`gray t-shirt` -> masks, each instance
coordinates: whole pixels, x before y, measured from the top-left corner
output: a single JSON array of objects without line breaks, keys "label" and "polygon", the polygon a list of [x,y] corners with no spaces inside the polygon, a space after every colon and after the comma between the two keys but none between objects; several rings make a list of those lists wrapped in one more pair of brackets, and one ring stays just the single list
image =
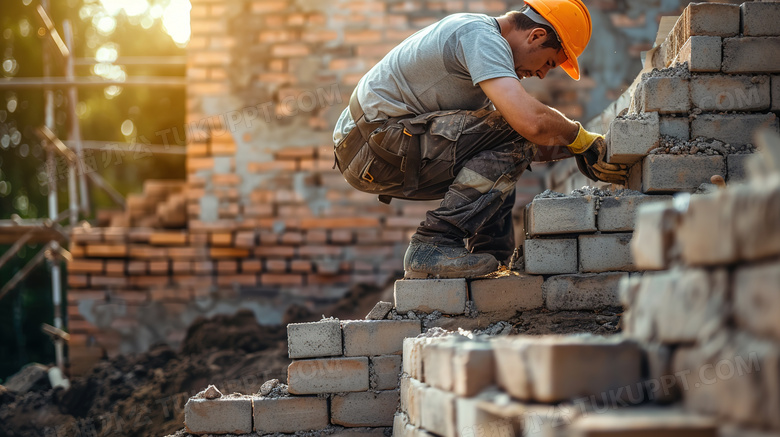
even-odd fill
[{"label": "gray t-shirt", "polygon": [[[477,110],[488,106],[490,102],[478,84],[488,79],[503,77],[517,77],[510,47],[506,39],[501,36],[498,24],[494,18],[481,14],[460,13],[449,16],[415,33],[392,50],[361,79],[357,86],[357,96],[368,120],[375,121],[411,114],[417,115],[429,112],[454,109]],[[333,139],[336,144],[355,126],[347,107],[341,115],[334,130]]]}]

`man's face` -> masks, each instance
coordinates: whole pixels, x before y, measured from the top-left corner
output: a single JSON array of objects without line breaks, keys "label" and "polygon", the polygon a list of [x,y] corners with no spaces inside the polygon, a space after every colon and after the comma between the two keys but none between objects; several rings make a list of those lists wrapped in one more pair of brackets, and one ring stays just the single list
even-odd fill
[{"label": "man's face", "polygon": [[524,35],[519,32],[514,41],[509,41],[512,48],[515,70],[520,79],[535,76],[543,79],[549,71],[567,60],[565,53],[562,48],[558,50],[548,47],[541,47],[548,37],[548,33],[543,29],[540,28],[532,30]]}]

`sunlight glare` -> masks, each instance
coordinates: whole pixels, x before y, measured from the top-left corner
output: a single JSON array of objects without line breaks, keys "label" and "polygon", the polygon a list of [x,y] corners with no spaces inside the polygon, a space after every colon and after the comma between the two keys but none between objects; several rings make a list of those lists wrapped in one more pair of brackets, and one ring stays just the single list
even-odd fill
[{"label": "sunlight glare", "polygon": [[181,45],[186,44],[189,40],[191,31],[190,26],[190,18],[189,14],[191,9],[191,5],[189,0],[171,0],[165,9],[162,16],[164,27],[166,31],[177,44]]},{"label": "sunlight glare", "polygon": [[118,45],[114,43],[107,43],[98,48],[96,53],[95,58],[98,62],[105,63],[112,63],[116,61],[118,56]]}]

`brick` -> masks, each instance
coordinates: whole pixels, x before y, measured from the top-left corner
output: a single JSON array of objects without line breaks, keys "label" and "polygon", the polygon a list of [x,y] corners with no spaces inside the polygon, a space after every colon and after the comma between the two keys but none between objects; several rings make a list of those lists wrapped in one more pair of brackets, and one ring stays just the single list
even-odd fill
[{"label": "brick", "polygon": [[636,92],[639,106],[637,109],[642,112],[657,112],[662,114],[685,113],[689,112],[691,108],[691,104],[689,80],[684,77],[646,77],[642,79]]},{"label": "brick", "polygon": [[741,5],[741,31],[744,37],[771,36],[780,36],[780,28],[777,26],[780,21],[780,4],[773,2],[746,2]]},{"label": "brick", "polygon": [[[125,287],[131,284],[131,278],[133,283],[142,277],[114,277],[104,276],[90,275],[90,282],[91,286],[96,288],[101,287]],[[86,284],[83,286],[87,286]]]},{"label": "brick", "polygon": [[79,288],[87,288],[90,284],[89,280],[90,276],[88,275],[73,274],[69,274],[67,279],[67,283],[68,287]]},{"label": "brick", "polygon": [[623,195],[619,196],[604,197],[600,203],[599,213],[597,217],[597,226],[600,232],[625,232],[634,230],[638,207],[647,203],[660,202],[671,200],[671,196],[658,195],[650,196],[641,196]]},{"label": "brick", "polygon": [[193,269],[196,274],[212,274],[214,270],[214,261],[193,261]]},{"label": "brick", "polygon": [[329,424],[328,403],[326,398],[308,397],[289,397],[275,398],[253,397],[253,408],[254,431],[258,434],[287,433],[291,434],[300,431],[318,430],[326,428]]},{"label": "brick", "polygon": [[[757,260],[780,255],[780,230],[777,226],[777,215],[776,206],[780,200],[780,183],[776,180],[772,183],[765,183],[761,185],[744,186],[736,185],[731,187],[731,201],[728,209],[737,212],[734,216],[734,231],[741,260]],[[765,161],[767,155],[761,155]]]},{"label": "brick", "polygon": [[693,3],[688,6],[684,12],[684,23],[691,35],[704,35],[728,37],[729,36],[735,36],[739,34],[740,11],[738,6],[734,5],[717,3]]},{"label": "brick", "polygon": [[296,247],[285,246],[263,245],[254,249],[254,255],[258,257],[285,257],[290,258],[296,255]]},{"label": "brick", "polygon": [[576,399],[592,395],[600,395],[619,388],[633,391],[633,398],[639,397],[637,384],[642,378],[642,353],[637,343],[616,337],[608,338],[585,334],[577,336],[556,336],[497,338],[493,343],[498,385],[513,397],[522,401],[550,403]]},{"label": "brick", "polygon": [[290,359],[321,357],[336,356],[342,354],[342,338],[341,325],[339,319],[326,319],[317,322],[307,323],[293,323],[287,325],[288,351],[288,355]]},{"label": "brick", "polygon": [[432,338],[425,337],[419,338],[405,338],[403,342],[402,365],[403,373],[413,378],[421,381],[424,379],[423,368],[423,346],[434,341]]},{"label": "brick", "polygon": [[542,235],[596,231],[595,206],[592,196],[577,197],[545,198],[536,199],[530,204],[527,210],[528,230],[531,236]]},{"label": "brick", "polygon": [[771,110],[775,112],[780,112],[780,75],[771,75]]},{"label": "brick", "polygon": [[453,383],[453,373],[452,360],[455,351],[464,339],[463,337],[456,335],[445,337],[422,345],[423,379],[426,384],[448,392],[452,391]]},{"label": "brick", "polygon": [[169,245],[183,245],[187,244],[188,238],[186,233],[178,232],[155,232],[150,235],[149,239],[149,243],[153,245],[160,245],[164,246]]},{"label": "brick", "polygon": [[127,255],[131,258],[149,259],[164,258],[168,257],[168,252],[167,248],[161,247],[155,247],[143,245],[130,245],[128,249],[128,253]]},{"label": "brick", "polygon": [[607,137],[607,162],[631,164],[641,159],[652,149],[658,146],[660,137],[659,116],[657,112],[651,112],[641,115],[635,114],[628,118],[624,117],[617,117],[611,122]]},{"label": "brick", "polygon": [[548,239],[537,238],[533,239],[526,239],[524,243],[524,251],[525,271],[529,274],[551,274],[574,273],[578,272],[577,259],[577,240],[572,238],[562,239]]},{"label": "brick", "polygon": [[692,137],[700,137],[714,138],[733,145],[741,145],[753,142],[753,135],[762,128],[768,128],[777,130],[778,123],[777,118],[773,113],[766,114],[702,114],[692,121]]},{"label": "brick", "polygon": [[211,245],[218,246],[231,246],[233,243],[233,238],[232,233],[228,232],[216,232],[209,235],[209,241]]},{"label": "brick", "polygon": [[733,230],[733,215],[735,211],[728,209],[730,192],[725,190],[720,190],[715,193],[691,197],[687,210],[681,217],[680,225],[677,232],[677,237],[682,257],[686,264],[697,266],[709,266],[727,264],[737,260],[737,242]]},{"label": "brick", "polygon": [[381,356],[375,356],[370,358],[369,381],[371,390],[393,390],[398,388],[399,381],[399,377],[401,370],[402,357],[398,355],[385,355]]},{"label": "brick", "polygon": [[396,389],[376,392],[350,393],[339,395],[333,395],[331,402],[331,423],[349,427],[369,427],[392,426],[395,412],[400,400],[400,392]]},{"label": "brick", "polygon": [[422,426],[422,400],[424,391],[428,387],[416,379],[404,377],[401,380],[401,389],[400,410],[408,415],[409,423],[417,427]]},{"label": "brick", "polygon": [[352,217],[348,218],[315,218],[303,219],[301,222],[301,229],[307,230],[320,228],[331,229],[343,229],[347,228],[351,229],[358,228],[377,228],[380,226],[379,219],[374,217]]},{"label": "brick", "polygon": [[257,276],[253,274],[229,274],[225,275],[223,274],[216,277],[217,285],[222,286],[227,286],[232,287],[237,285],[244,286],[256,286],[258,282]]},{"label": "brick", "polygon": [[464,314],[467,295],[467,287],[465,279],[439,279],[409,280],[396,280],[394,287],[394,298],[396,310],[400,313],[405,313],[409,311],[421,311],[427,313],[439,311],[445,314]]},{"label": "brick", "polygon": [[247,434],[252,432],[252,398],[247,396],[238,398],[224,397],[213,400],[190,398],[185,405],[185,425],[187,432],[195,434],[213,433],[222,434]]},{"label": "brick", "polygon": [[249,257],[250,252],[246,249],[226,248],[219,248],[213,247],[209,249],[209,254],[211,258],[245,258]]},{"label": "brick", "polygon": [[67,264],[67,268],[69,273],[101,273],[104,271],[105,261],[101,260],[75,259]]},{"label": "brick", "polygon": [[780,72],[780,58],[776,56],[766,56],[766,54],[780,52],[780,37],[743,37],[739,38],[727,38],[723,40],[723,54],[722,71],[728,73],[776,73]]},{"label": "brick", "polygon": [[171,247],[166,249],[167,251],[167,256],[176,260],[188,260],[208,257],[208,249],[204,247]]},{"label": "brick", "polygon": [[342,325],[345,356],[368,356],[401,354],[403,345],[403,339],[409,337],[415,337],[421,333],[421,323],[417,320],[403,320],[399,321],[391,320],[372,321],[364,320],[355,320],[351,321],[343,321]]},{"label": "brick", "polygon": [[679,348],[675,353],[672,370],[680,379],[686,390],[684,394],[684,405],[686,410],[712,416],[717,415],[723,422],[750,423],[753,427],[779,429],[780,419],[776,413],[780,407],[780,392],[777,388],[780,371],[780,353],[776,343],[759,339],[747,333],[726,331],[708,343],[696,348]]},{"label": "brick", "polygon": [[727,169],[727,174],[726,181],[731,183],[736,182],[742,182],[747,180],[747,163],[753,154],[731,154],[726,157]]},{"label": "brick", "polygon": [[659,122],[659,131],[660,135],[664,135],[685,140],[690,140],[690,121],[688,117],[661,116]]},{"label": "brick", "polygon": [[472,399],[456,398],[456,428],[460,436],[479,435],[499,435],[503,436],[518,435],[523,435],[530,436],[533,431],[538,430],[538,423],[528,423],[527,429],[529,432],[523,434],[522,417],[515,417],[516,427],[513,426],[512,420],[485,411],[482,407],[484,400],[478,398]]},{"label": "brick", "polygon": [[[668,344],[691,343],[708,338],[726,324],[727,311],[728,273],[722,269],[711,272],[701,269],[687,269],[681,272],[671,271],[648,274],[643,277],[634,296],[630,299],[631,315],[626,324],[626,336],[644,341],[653,341]],[[676,302],[672,307],[668,302]]]},{"label": "brick", "polygon": [[127,256],[128,247],[125,245],[117,245],[95,244],[90,244],[86,246],[86,253],[88,257],[107,258],[123,257]]},{"label": "brick", "polygon": [[193,273],[193,266],[191,261],[172,261],[172,270],[175,275],[181,274],[188,274]]},{"label": "brick", "polygon": [[640,206],[637,211],[636,228],[632,242],[632,253],[635,265],[639,270],[662,270],[667,268],[670,262],[670,252],[675,242],[675,234],[680,218],[680,214],[673,206],[669,200],[664,202],[650,203]]},{"label": "brick", "polygon": [[722,41],[720,37],[716,36],[691,36],[685,43],[680,50],[674,63],[688,63],[688,67],[691,72],[717,72],[721,70],[722,48]]},{"label": "brick", "polygon": [[366,320],[381,320],[385,319],[388,313],[394,308],[394,304],[390,302],[379,301],[364,318]]},{"label": "brick", "polygon": [[770,76],[722,75],[695,75],[691,80],[691,95],[693,106],[704,111],[738,111],[742,112],[768,110],[770,106]]},{"label": "brick", "polygon": [[452,391],[459,396],[464,397],[474,397],[484,389],[495,384],[494,363],[494,356],[491,345],[486,342],[482,342],[472,341],[455,348],[452,358],[452,374],[453,380]]},{"label": "brick", "polygon": [[369,389],[369,378],[368,357],[345,358],[336,358],[301,360],[293,361],[288,368],[288,380],[289,392],[296,395],[305,394],[336,393],[342,392],[365,391]]},{"label": "brick", "polygon": [[421,409],[421,426],[426,430],[442,437],[454,437],[457,435],[456,424],[456,405],[455,407],[456,394],[429,387],[422,390]]},{"label": "brick", "polygon": [[636,271],[631,255],[630,245],[632,237],[632,233],[615,233],[612,234],[582,235],[578,237],[579,255],[579,268],[581,272],[592,272],[597,273],[611,271]]},{"label": "brick", "polygon": [[621,278],[625,277],[628,273],[599,273],[595,274],[581,274],[553,276],[547,279],[543,285],[545,297],[546,308],[553,311],[566,310],[593,310],[608,306],[620,306],[619,291],[618,285]]},{"label": "brick", "polygon": [[[725,159],[721,156],[675,155],[647,155],[642,162],[642,192],[650,193],[678,192],[682,191],[693,192],[703,183],[710,183],[710,178],[714,175],[726,175]],[[700,115],[694,123],[702,117]]]},{"label": "brick", "polygon": [[286,259],[267,259],[265,262],[265,268],[267,272],[283,273],[287,271],[287,267],[288,263]]},{"label": "brick", "polygon": [[780,312],[780,295],[777,291],[780,283],[780,262],[774,261],[771,262],[737,267],[735,274],[733,296],[734,294],[734,311],[737,325],[746,329],[761,337],[777,340],[780,339],[780,320],[777,316]]},{"label": "brick", "polygon": [[631,408],[624,411],[608,411],[604,414],[590,414],[579,417],[573,421],[569,427],[570,435],[578,437],[599,437],[607,435],[622,436],[641,436],[660,435],[672,437],[687,437],[691,436],[704,437],[719,437],[719,428],[716,419],[686,412],[681,409],[671,408],[664,409],[648,407],[642,408]]},{"label": "brick", "polygon": [[509,318],[520,312],[544,306],[542,291],[543,278],[539,276],[523,275],[517,275],[492,279],[475,280],[470,283],[470,295],[476,310],[483,314],[489,314],[497,319]]},{"label": "brick", "polygon": [[169,273],[170,262],[167,260],[155,260],[153,261],[149,261],[148,265],[149,273],[155,275],[168,275]]}]

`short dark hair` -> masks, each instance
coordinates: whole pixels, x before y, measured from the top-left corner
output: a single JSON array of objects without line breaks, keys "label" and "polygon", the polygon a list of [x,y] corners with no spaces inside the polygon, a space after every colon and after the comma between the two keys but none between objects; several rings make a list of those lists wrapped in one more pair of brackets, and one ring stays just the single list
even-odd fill
[{"label": "short dark hair", "polygon": [[523,13],[529,6],[525,5],[518,11],[512,11],[507,13],[506,15],[514,25],[516,30],[528,30],[536,28],[542,28],[548,32],[548,37],[546,41],[542,43],[542,47],[548,47],[557,50],[562,49],[562,45],[558,38],[557,34],[553,28],[549,26],[535,22]]}]

